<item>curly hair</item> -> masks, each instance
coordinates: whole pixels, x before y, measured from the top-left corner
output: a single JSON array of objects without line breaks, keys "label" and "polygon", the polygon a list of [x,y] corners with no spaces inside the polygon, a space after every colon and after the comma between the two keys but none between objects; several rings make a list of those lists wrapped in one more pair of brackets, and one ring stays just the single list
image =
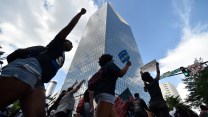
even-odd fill
[{"label": "curly hair", "polygon": [[141,74],[141,75],[143,81],[147,81],[148,78],[152,78],[152,77],[149,72],[145,72]]},{"label": "curly hair", "polygon": [[134,96],[135,97],[139,97],[139,93],[135,93]]},{"label": "curly hair", "polygon": [[107,63],[111,61],[112,61],[113,57],[112,55],[108,54],[103,54],[99,59],[99,61],[98,62],[101,67],[102,67]]}]

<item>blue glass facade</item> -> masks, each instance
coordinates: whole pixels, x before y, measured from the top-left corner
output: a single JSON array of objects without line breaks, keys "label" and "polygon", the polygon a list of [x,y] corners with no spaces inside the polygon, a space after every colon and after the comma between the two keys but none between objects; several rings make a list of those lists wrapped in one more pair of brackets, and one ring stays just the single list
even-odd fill
[{"label": "blue glass facade", "polygon": [[[73,59],[67,75],[64,83],[61,89],[66,89],[73,84],[76,80],[80,81],[80,80],[84,79],[88,80],[99,68],[98,61],[100,56],[105,53],[113,55],[115,63],[121,68],[126,65],[119,60],[118,53],[125,49],[129,54],[132,65],[126,75],[118,80],[116,86],[116,94],[120,94],[123,91],[128,87],[133,94],[137,92],[141,94],[140,95],[145,101],[149,101],[149,95],[143,91],[143,85],[142,81],[140,77],[140,71],[139,67],[143,64],[140,54],[130,27],[124,19],[117,13],[114,10],[108,2],[104,6],[99,9],[91,16],[88,22],[79,44],[77,50]],[[76,95],[84,94],[83,93],[87,85],[87,82],[79,91]]]}]

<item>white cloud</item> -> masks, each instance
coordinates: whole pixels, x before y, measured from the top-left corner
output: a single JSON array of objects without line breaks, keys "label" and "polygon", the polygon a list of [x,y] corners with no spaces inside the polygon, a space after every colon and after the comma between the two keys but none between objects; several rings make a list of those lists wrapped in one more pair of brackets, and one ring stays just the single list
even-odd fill
[{"label": "white cloud", "polygon": [[179,83],[177,87],[177,92],[178,90],[179,94],[183,101],[185,101],[186,98],[189,93],[187,89],[185,88],[186,86],[187,85],[183,83]]},{"label": "white cloud", "polygon": [[169,50],[168,51],[166,57],[163,58],[159,60],[161,64],[162,67],[161,68],[162,71],[173,70],[180,67],[181,66],[187,67],[189,65],[193,64],[195,58],[200,58],[201,56],[204,60],[208,60],[208,54],[206,54],[208,50],[207,46],[208,40],[208,24],[202,24],[199,22],[197,26],[192,28],[190,25],[189,20],[190,22],[190,17],[192,9],[192,5],[194,5],[194,1],[186,0],[181,1],[181,0],[175,1],[177,0],[173,0],[173,4],[176,12],[177,14],[181,20],[180,27],[181,27],[182,35],[181,40],[175,49]]},{"label": "white cloud", "polygon": [[87,12],[80,20],[77,25],[71,33],[68,38],[73,41],[74,47],[72,51],[66,54],[66,62],[64,68],[63,66],[64,71],[67,71],[71,61],[73,57],[73,53],[75,53],[77,45],[82,35],[84,29],[89,17],[96,11],[97,7],[92,0],[84,0],[86,1],[79,0],[75,2],[67,0],[60,1],[56,0],[49,0],[25,1],[17,0],[15,1],[9,0],[5,1],[0,1],[0,15],[1,13],[0,22],[0,27],[1,31],[0,38],[0,44],[3,48],[1,50],[6,52],[5,55],[6,56],[17,48],[22,48],[31,46],[36,45],[47,45],[53,38],[63,27],[67,25],[70,20],[76,15],[81,8],[86,8]]},{"label": "white cloud", "polygon": [[[18,48],[23,48],[31,46],[40,45],[44,46],[48,44],[61,29],[66,26],[69,22],[82,8],[86,8],[87,12],[84,16],[82,16],[78,23],[70,34],[67,38],[71,40],[73,44],[73,48],[70,52],[66,53],[66,59],[64,65],[61,69],[65,74],[61,73],[63,74],[57,76],[65,76],[69,68],[78,44],[86,25],[89,18],[98,8],[98,7],[93,0],[78,0],[74,1],[66,0],[58,1],[60,0],[38,0],[28,1],[14,0],[16,1],[10,0],[0,1],[0,15],[1,13],[0,22],[0,44],[2,47],[0,50],[6,53],[2,56],[6,56],[13,51]],[[63,83],[65,77],[61,78],[56,78],[59,84]],[[6,64],[5,60],[3,65],[7,65]]]},{"label": "white cloud", "polygon": [[[208,40],[208,24],[201,24],[200,21],[196,27],[192,27],[190,23],[190,17],[192,9],[192,5],[194,5],[194,1],[186,0],[173,0],[173,4],[177,15],[178,15],[181,20],[180,27],[181,27],[182,35],[181,39],[178,45],[174,49],[170,50],[168,50],[166,57],[163,58],[159,60],[161,67],[161,72],[171,71],[178,68],[182,66],[186,67],[194,63],[195,58],[199,58],[202,57],[204,61],[208,61],[208,53],[207,55],[208,50],[207,46]],[[186,98],[189,93],[188,92],[185,88],[185,84],[182,83],[182,82],[178,84],[177,90],[178,90],[180,95],[183,100]]]}]

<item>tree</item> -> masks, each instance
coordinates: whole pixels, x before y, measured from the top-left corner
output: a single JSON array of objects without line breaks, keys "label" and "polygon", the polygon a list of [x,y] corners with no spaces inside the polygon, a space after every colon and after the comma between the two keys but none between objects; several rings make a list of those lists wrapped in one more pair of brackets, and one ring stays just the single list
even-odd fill
[{"label": "tree", "polygon": [[197,74],[193,76],[188,77],[184,79],[183,80],[186,85],[187,85],[186,87],[190,93],[185,101],[188,103],[190,103],[190,105],[195,107],[199,107],[199,105],[204,104],[202,103],[207,104],[208,104],[208,89],[207,91],[208,87],[208,67],[205,67],[205,69]]},{"label": "tree", "polygon": [[190,108],[190,106],[184,104],[180,98],[178,97],[180,96],[175,97],[173,96],[169,96],[171,97],[166,97],[166,102],[169,108],[169,110],[173,110],[174,107],[179,107],[179,106],[186,110],[189,110]]}]

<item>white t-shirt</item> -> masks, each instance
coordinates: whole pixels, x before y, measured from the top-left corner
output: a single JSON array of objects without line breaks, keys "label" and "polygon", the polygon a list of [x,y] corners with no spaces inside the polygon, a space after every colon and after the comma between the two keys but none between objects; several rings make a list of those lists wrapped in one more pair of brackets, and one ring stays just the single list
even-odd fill
[{"label": "white t-shirt", "polygon": [[61,112],[61,111],[66,113],[68,109],[69,110],[73,110],[74,108],[75,100],[74,96],[71,92],[67,92],[63,98],[62,96],[61,102],[60,100],[59,105],[56,111],[54,112],[56,113]]}]

